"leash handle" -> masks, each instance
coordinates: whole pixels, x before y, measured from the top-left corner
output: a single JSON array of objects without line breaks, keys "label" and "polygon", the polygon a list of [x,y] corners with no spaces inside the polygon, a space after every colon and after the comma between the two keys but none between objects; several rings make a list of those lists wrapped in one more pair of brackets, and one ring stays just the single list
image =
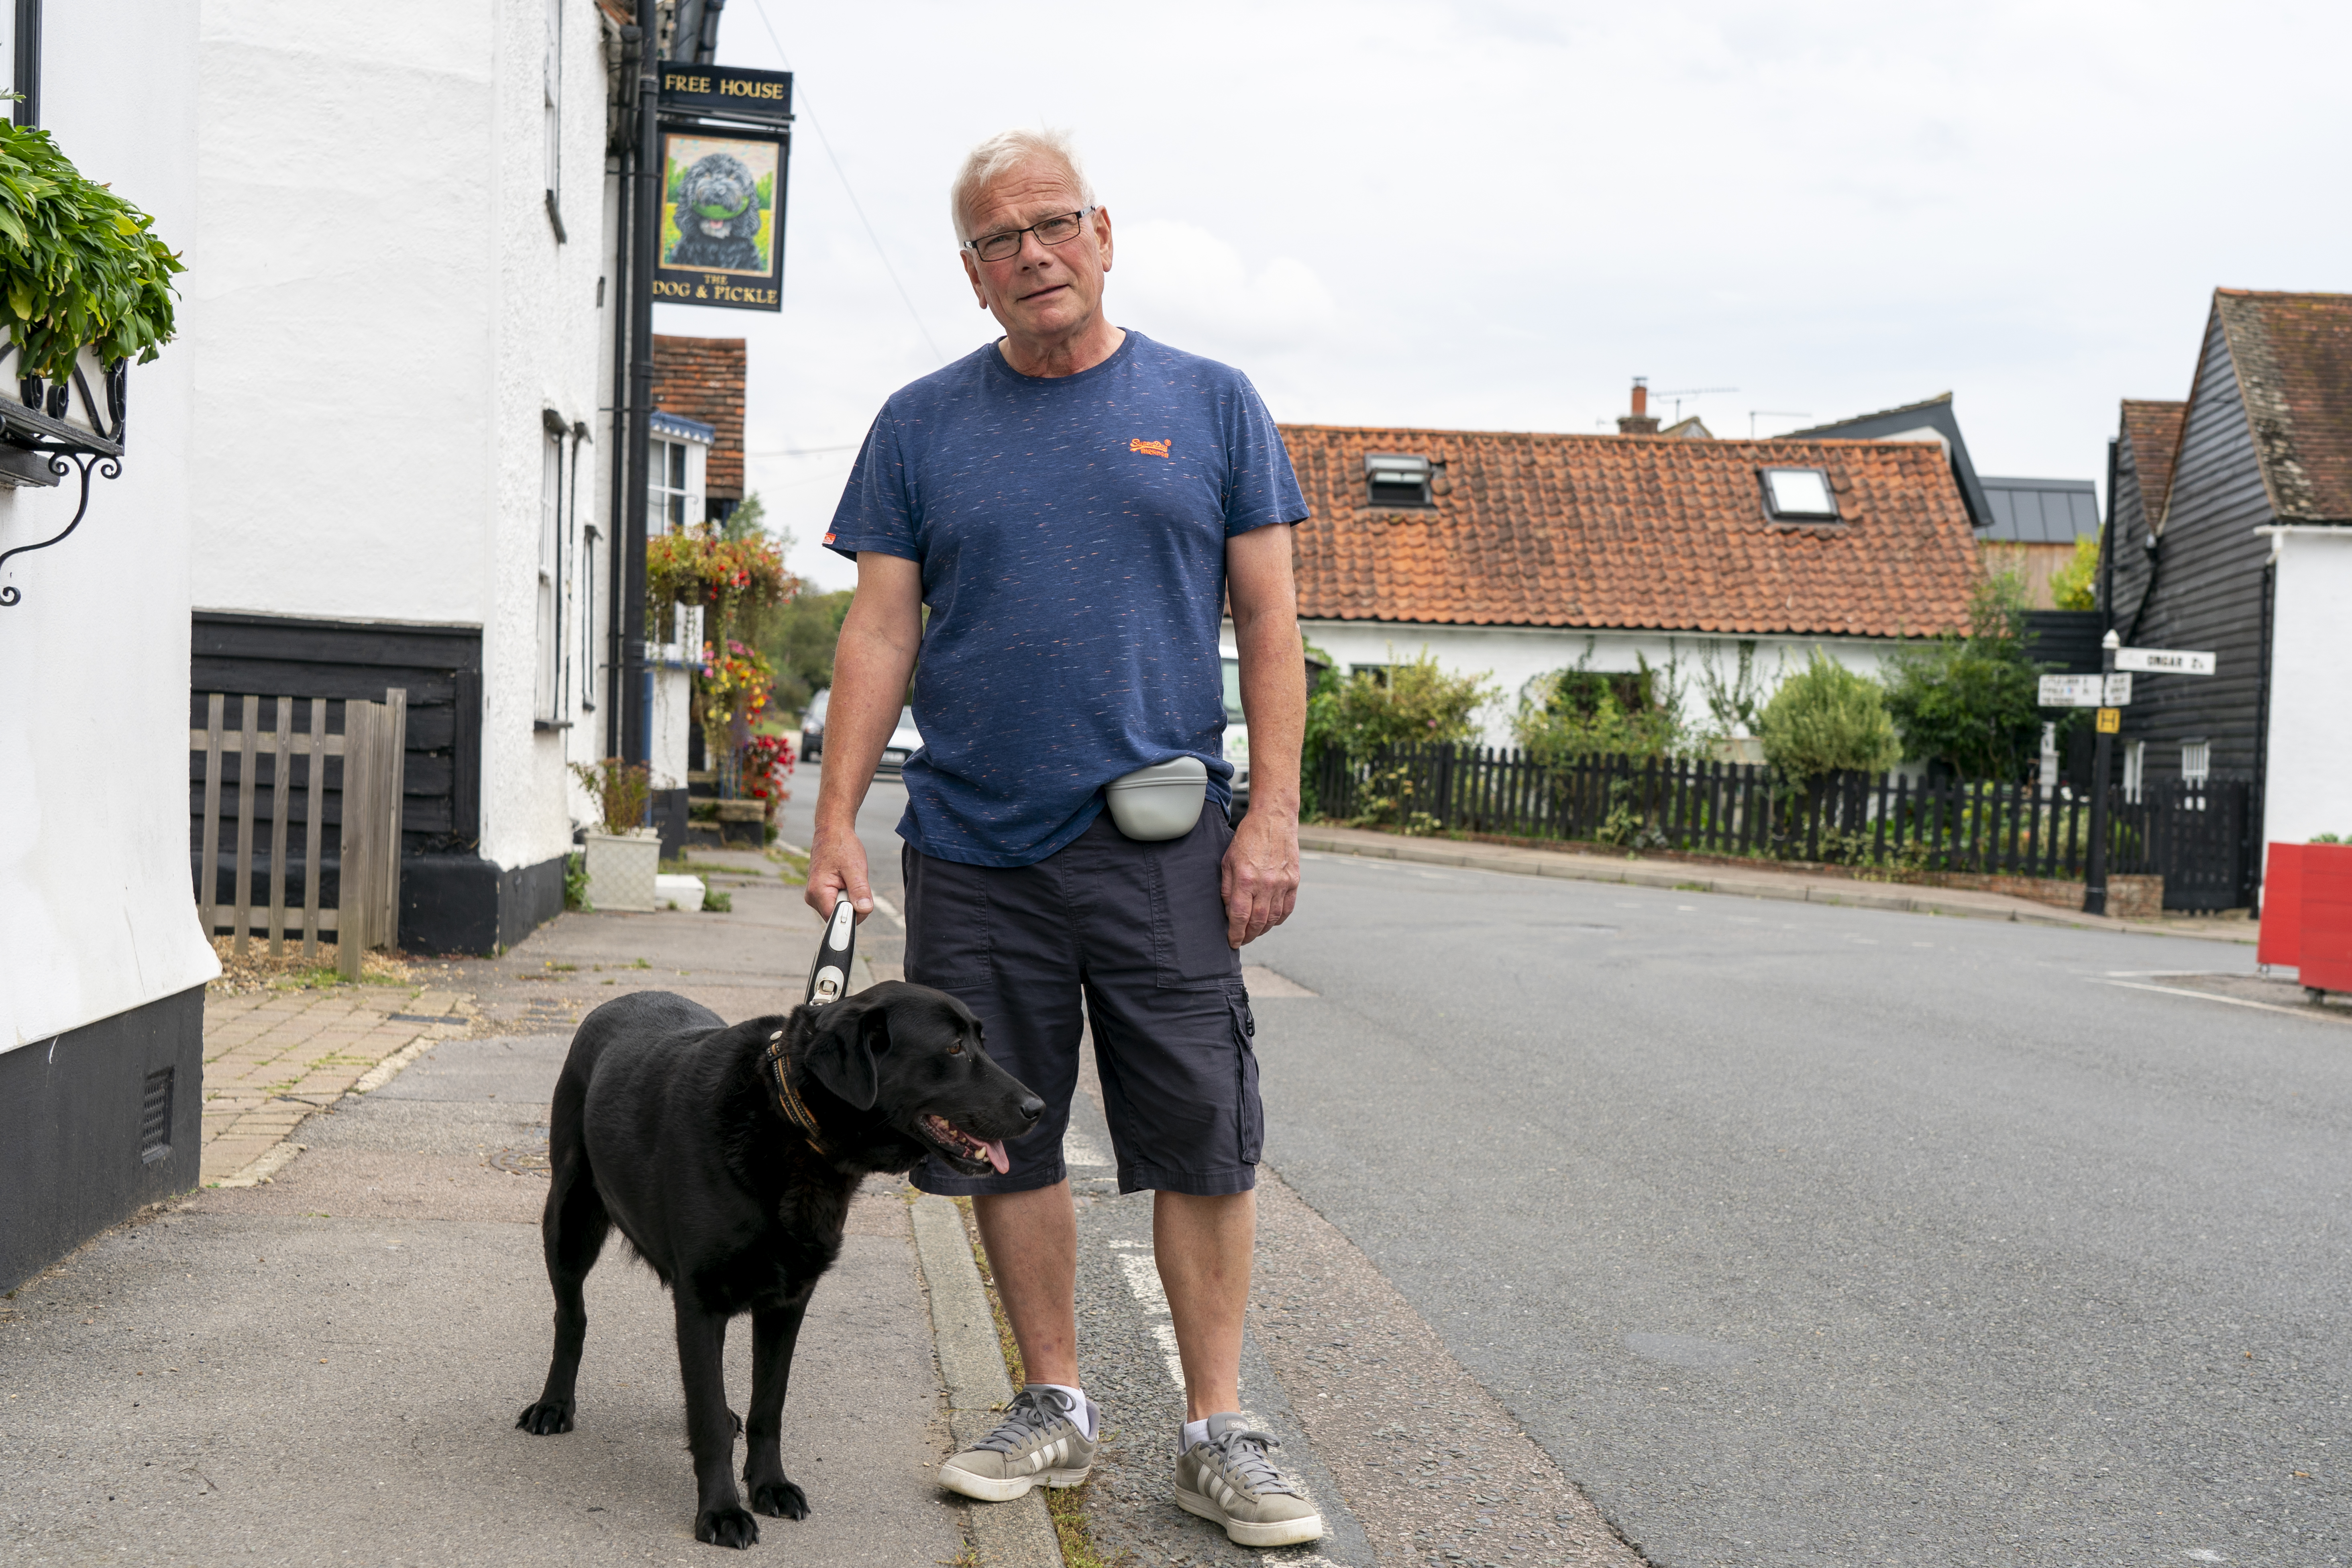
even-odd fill
[{"label": "leash handle", "polygon": [[850,900],[845,895],[838,897],[812,965],[805,1004],[820,1006],[837,1001],[845,994],[855,948],[856,915]]}]

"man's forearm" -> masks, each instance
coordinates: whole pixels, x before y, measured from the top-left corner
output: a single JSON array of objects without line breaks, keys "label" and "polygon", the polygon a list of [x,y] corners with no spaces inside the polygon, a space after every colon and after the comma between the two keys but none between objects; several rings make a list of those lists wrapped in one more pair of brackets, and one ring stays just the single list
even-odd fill
[{"label": "man's forearm", "polygon": [[1265,610],[1244,621],[1237,605],[1235,634],[1240,667],[1243,706],[1249,729],[1251,771],[1249,808],[1254,815],[1262,808],[1296,819],[1300,805],[1300,771],[1306,705],[1303,646],[1294,616],[1284,606]]}]

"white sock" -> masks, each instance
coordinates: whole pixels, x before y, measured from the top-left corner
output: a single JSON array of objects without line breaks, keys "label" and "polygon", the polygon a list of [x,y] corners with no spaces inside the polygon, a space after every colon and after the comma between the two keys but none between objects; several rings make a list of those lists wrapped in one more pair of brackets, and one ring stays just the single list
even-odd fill
[{"label": "white sock", "polygon": [[1078,1387],[1044,1384],[1031,1385],[1050,1389],[1066,1395],[1073,1403],[1068,1416],[1080,1429],[1084,1436],[1090,1441],[1096,1438],[1097,1409]]},{"label": "white sock", "polygon": [[1206,1418],[1197,1421],[1187,1421],[1182,1426],[1180,1442],[1180,1452],[1188,1452],[1193,1445],[1207,1441],[1209,1422]]}]

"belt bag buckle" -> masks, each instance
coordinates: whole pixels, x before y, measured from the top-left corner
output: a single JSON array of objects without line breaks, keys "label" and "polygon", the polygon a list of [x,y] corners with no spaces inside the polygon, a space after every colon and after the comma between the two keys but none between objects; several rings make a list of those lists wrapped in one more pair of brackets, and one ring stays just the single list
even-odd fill
[{"label": "belt bag buckle", "polygon": [[1132,772],[1105,785],[1106,800],[1115,825],[1125,837],[1140,841],[1161,841],[1184,837],[1195,826],[1205,800],[1207,770],[1202,760],[1189,754]]}]

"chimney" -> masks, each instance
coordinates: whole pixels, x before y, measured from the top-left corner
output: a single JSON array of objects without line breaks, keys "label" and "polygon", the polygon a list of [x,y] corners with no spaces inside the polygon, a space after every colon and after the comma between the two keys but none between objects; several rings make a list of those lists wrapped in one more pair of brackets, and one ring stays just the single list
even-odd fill
[{"label": "chimney", "polygon": [[1647,412],[1646,376],[1633,377],[1630,415],[1619,416],[1617,423],[1622,435],[1654,435],[1659,431],[1660,420]]}]

